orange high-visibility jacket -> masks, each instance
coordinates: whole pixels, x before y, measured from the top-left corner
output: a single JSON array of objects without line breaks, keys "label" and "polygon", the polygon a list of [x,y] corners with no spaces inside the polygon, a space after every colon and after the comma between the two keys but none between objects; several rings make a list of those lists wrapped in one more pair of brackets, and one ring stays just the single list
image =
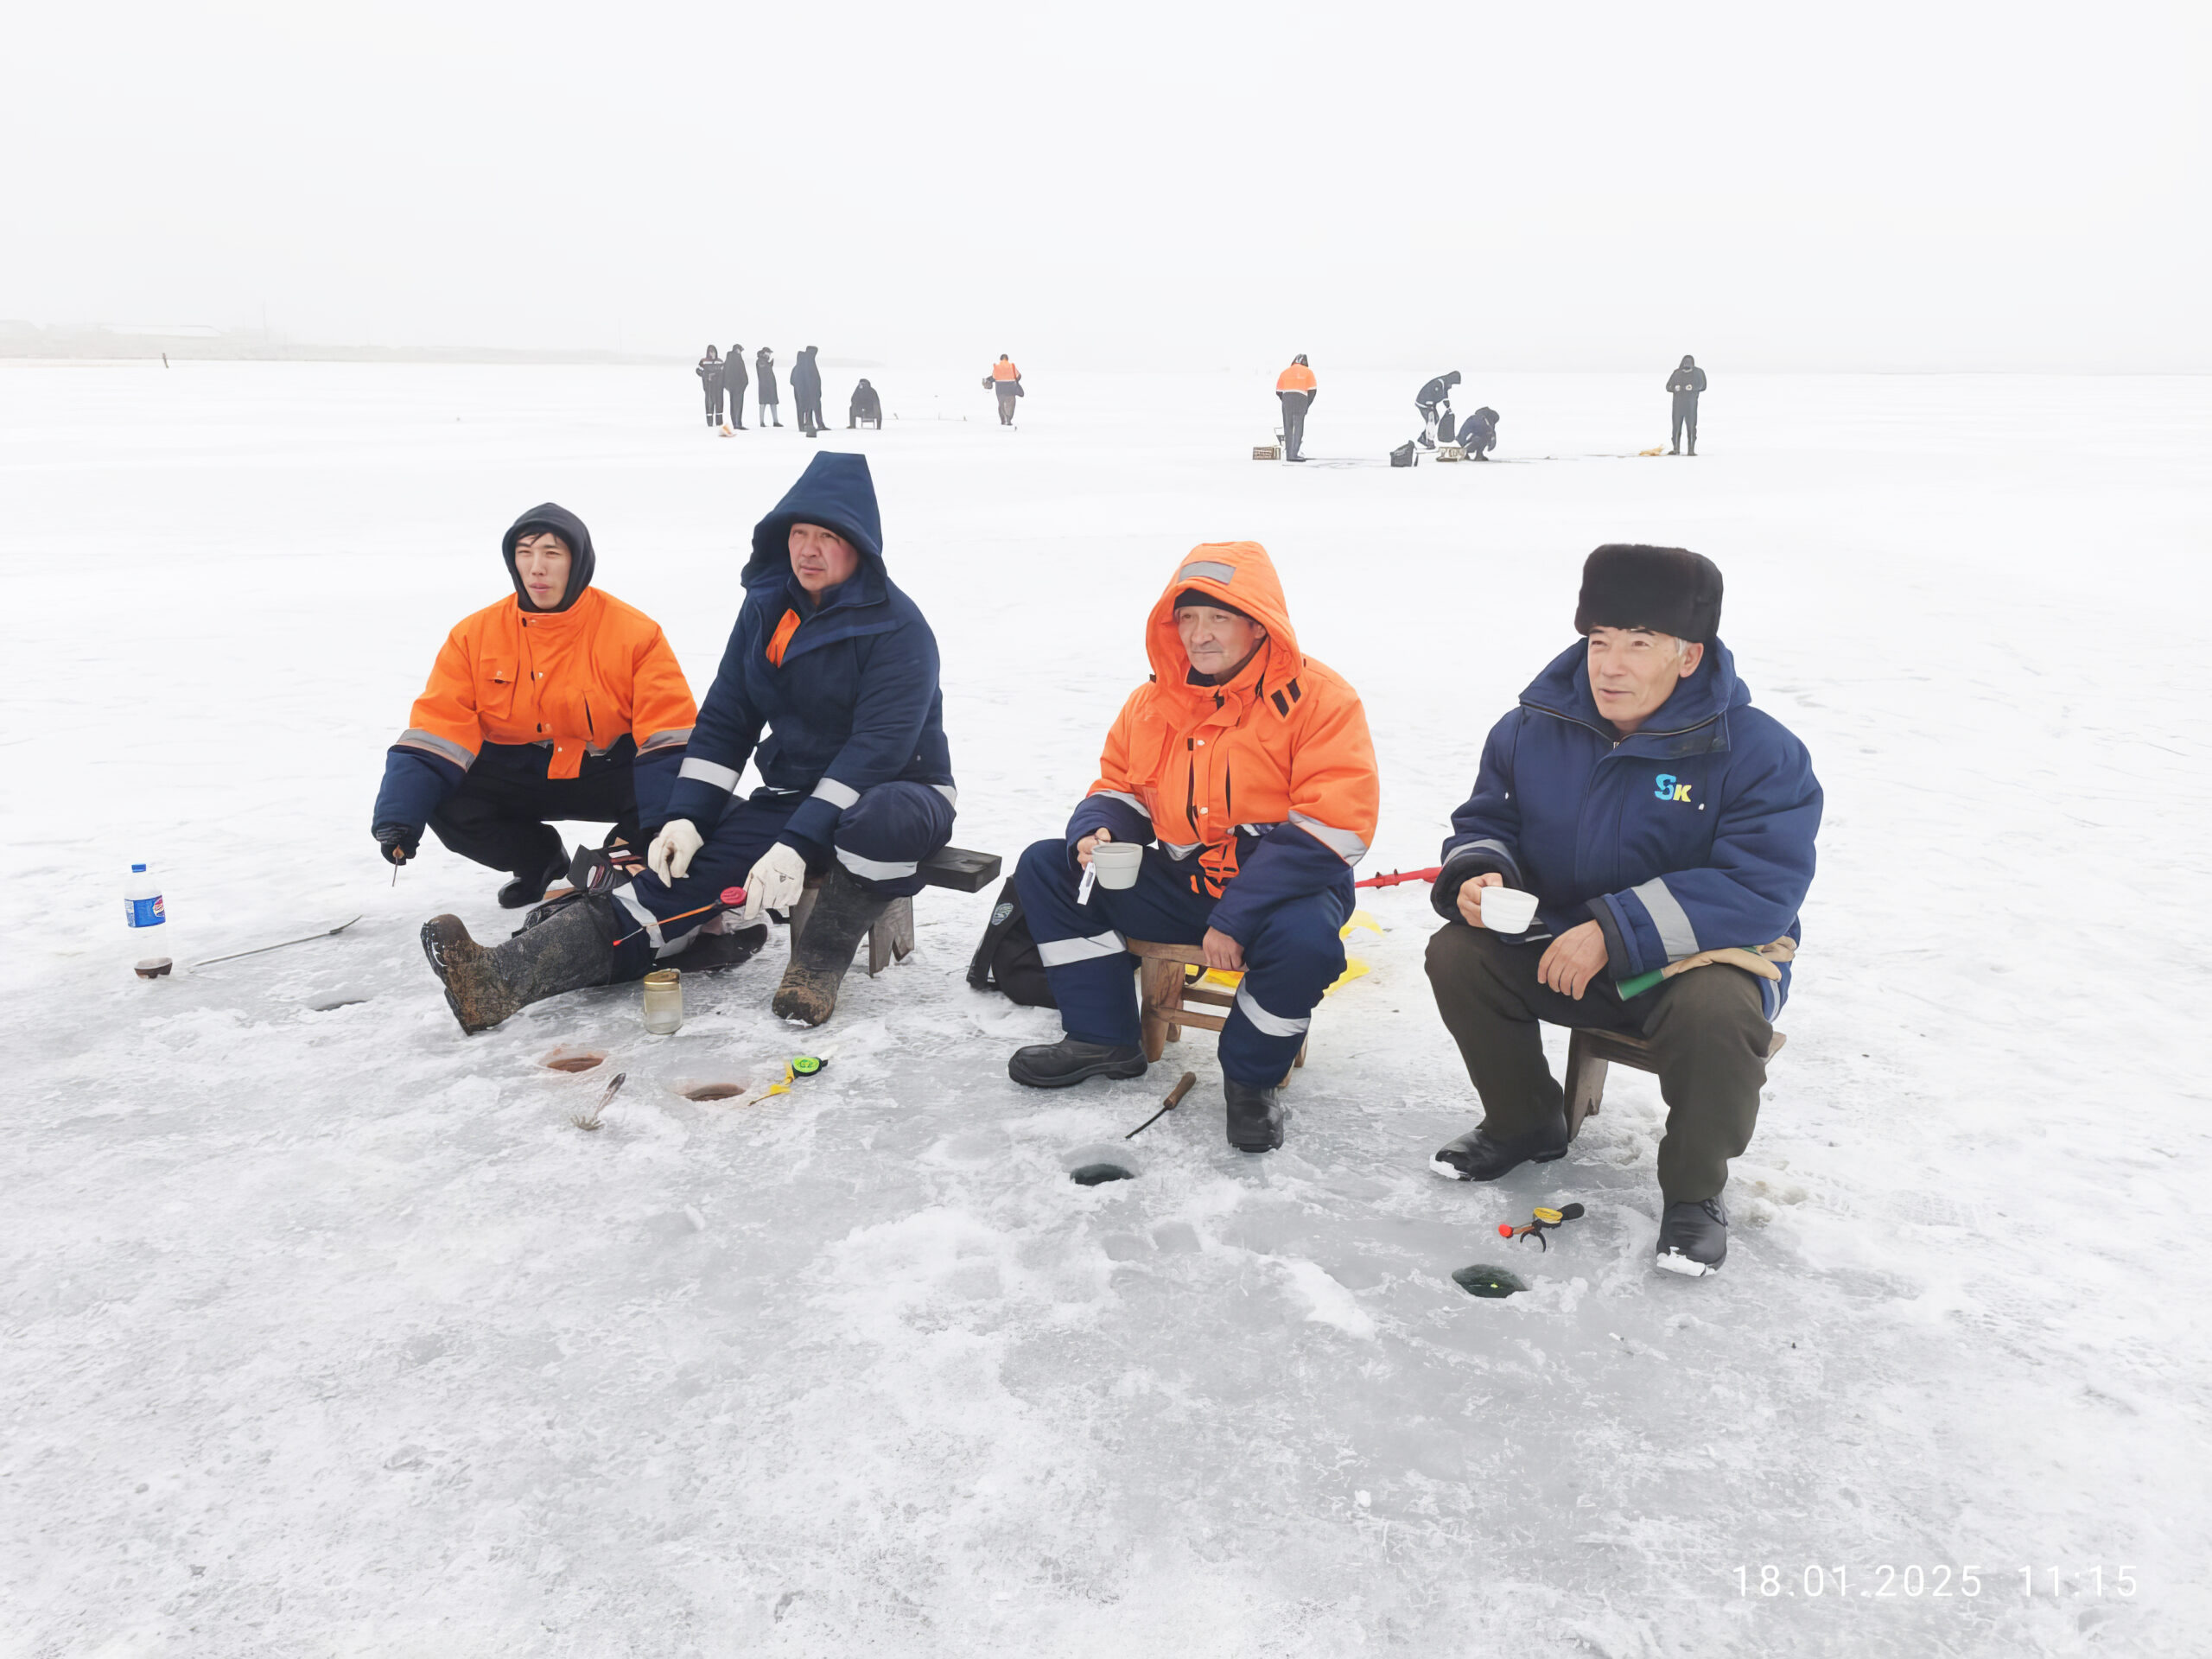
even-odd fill
[{"label": "orange high-visibility jacket", "polygon": [[1294,362],[1279,375],[1276,387],[1277,392],[1292,391],[1313,391],[1317,387],[1316,378],[1309,365]]},{"label": "orange high-visibility jacket", "polygon": [[[1351,870],[1372,842],[1379,810],[1379,776],[1361,699],[1339,675],[1300,651],[1274,567],[1258,543],[1205,543],[1191,550],[1166,584],[1147,621],[1147,645],[1154,676],[1129,696],[1106,741],[1099,776],[1068,828],[1071,842],[1103,826],[1121,840],[1135,830],[1190,866],[1194,890],[1220,896],[1211,925],[1236,938],[1243,919],[1274,900],[1344,884],[1348,899]],[[1174,620],[1173,600],[1185,589],[1200,590],[1249,615],[1267,629],[1268,639],[1228,684],[1193,683]]]},{"label": "orange high-visibility jacket", "polygon": [[514,594],[462,620],[443,645],[397,746],[420,749],[467,769],[485,744],[550,744],[549,779],[575,779],[587,753],[603,753],[626,735],[632,739],[640,759],[687,745],[697,713],[686,680],[658,624],[640,612],[595,588],[588,588],[565,613],[525,613]]},{"label": "orange high-visibility jacket", "polygon": [[1001,383],[1012,382],[1020,378],[1018,367],[1009,360],[1001,360],[992,365],[991,377],[994,380]]}]

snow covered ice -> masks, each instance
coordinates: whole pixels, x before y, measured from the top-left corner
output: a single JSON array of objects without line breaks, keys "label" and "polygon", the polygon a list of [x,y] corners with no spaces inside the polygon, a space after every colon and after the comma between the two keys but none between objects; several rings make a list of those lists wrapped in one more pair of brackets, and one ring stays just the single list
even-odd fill
[{"label": "snow covered ice", "polygon": [[[793,431],[705,435],[683,366],[665,368],[0,364],[0,552],[8,582],[4,916],[9,1099],[0,1650],[29,1655],[1420,1653],[1985,1655],[2201,1652],[2207,1599],[2204,1033],[2208,779],[2201,692],[2212,386],[2206,379],[1717,376],[1694,461],[1634,458],[1664,435],[1655,376],[1490,375],[1504,465],[1385,468],[1409,428],[1403,375],[1334,373],[1298,469],[1246,459],[1273,428],[1272,373],[1031,374],[1018,430],[1001,431],[970,366],[869,368],[893,420],[823,442],[869,454],[892,569],[939,635],[963,844],[1012,856],[1063,823],[1143,661],[1141,618],[1179,556],[1202,539],[1257,538],[1279,564],[1304,644],[1363,692],[1383,770],[1382,828],[1363,874],[1430,863],[1491,721],[1570,638],[1580,557],[1610,539],[1687,544],[1727,573],[1726,639],[1755,696],[1809,744],[1828,799],[1795,987],[1755,1143],[1734,1171],[1727,1271],[1699,1283],[1654,1274],[1656,1084],[1621,1071],[1568,1158],[1481,1188],[1439,1180],[1428,1156],[1478,1116],[1424,980],[1425,888],[1367,893],[1366,975],[1323,1005],[1281,1154],[1230,1152],[1209,1039],[1194,1033],[1144,1080],[1039,1096],[1006,1079],[1007,1054],[1058,1026],[963,983],[987,898],[925,892],[912,960],[848,986],[833,1024],[801,1034],[766,1013],[783,952],[687,985],[683,1032],[645,1037],[635,985],[563,996],[464,1039],[415,943],[439,910],[500,938],[493,879],[434,846],[392,886],[366,831],[383,755],[451,621],[505,591],[497,537],[522,506],[552,498],[592,525],[603,587],[659,619],[702,692],[738,603],[742,545],[810,452]],[[181,976],[136,982],[117,895],[133,859],[162,877]],[[702,1084],[761,1084],[810,1050],[829,1069],[755,1104],[684,1098]],[[1589,1211],[1541,1252],[1495,1230],[1571,1198]],[[343,936],[192,973],[185,961],[324,928],[363,912]],[[1479,1261],[1510,1266],[1530,1293],[1478,1301],[1450,1275]],[[1185,1065],[1201,1080],[1182,1108],[1125,1143]],[[540,1064],[563,1045],[608,1057],[573,1076]],[[1136,1177],[1085,1189],[1069,1172],[1108,1160]],[[597,1135],[570,1122],[626,1073]]]}]

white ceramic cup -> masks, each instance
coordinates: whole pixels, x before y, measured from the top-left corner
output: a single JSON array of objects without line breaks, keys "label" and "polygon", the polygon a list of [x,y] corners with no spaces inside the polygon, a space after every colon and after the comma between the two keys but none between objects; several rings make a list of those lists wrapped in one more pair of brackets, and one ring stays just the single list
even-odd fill
[{"label": "white ceramic cup", "polygon": [[1526,931],[1534,919],[1539,901],[1534,893],[1500,886],[1480,888],[1482,921],[1487,930],[1502,934],[1516,934]]},{"label": "white ceramic cup", "polygon": [[1128,889],[1137,882],[1145,849],[1143,843],[1104,841],[1094,842],[1091,856],[1091,868],[1096,871],[1098,883],[1109,889]]}]

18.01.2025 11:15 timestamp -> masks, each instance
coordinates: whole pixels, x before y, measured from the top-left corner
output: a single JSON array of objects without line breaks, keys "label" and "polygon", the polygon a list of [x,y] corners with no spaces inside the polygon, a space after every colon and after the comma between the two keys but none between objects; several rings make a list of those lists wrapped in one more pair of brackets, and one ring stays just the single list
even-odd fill
[{"label": "18.01.2025 11:15 timestamp", "polygon": [[2133,1598],[2138,1590],[2133,1566],[2120,1565],[2109,1574],[2101,1563],[2066,1575],[2057,1567],[1986,1569],[1977,1565],[1895,1566],[1887,1564],[1854,1569],[1842,1565],[1808,1564],[1796,1570],[1764,1563],[1736,1567],[1739,1596],[1748,1598],[1910,1599],[1975,1599],[1986,1593],[2012,1593],[2024,1597],[2065,1594]]}]

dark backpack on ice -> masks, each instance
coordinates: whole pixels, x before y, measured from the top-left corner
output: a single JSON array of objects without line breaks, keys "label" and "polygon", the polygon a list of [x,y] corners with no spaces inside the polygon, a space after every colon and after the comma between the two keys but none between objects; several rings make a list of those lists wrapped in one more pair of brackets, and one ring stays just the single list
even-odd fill
[{"label": "dark backpack on ice", "polygon": [[1447,444],[1456,442],[1457,427],[1454,416],[1447,410],[1440,416],[1437,438],[1438,443]]},{"label": "dark backpack on ice", "polygon": [[966,976],[969,985],[980,990],[998,990],[1020,1005],[1036,1007],[1057,1007],[1037,944],[1027,927],[1014,879],[1004,881]]},{"label": "dark backpack on ice", "polygon": [[1394,467],[1409,467],[1415,465],[1415,444],[1409,441],[1389,454],[1389,465]]}]

